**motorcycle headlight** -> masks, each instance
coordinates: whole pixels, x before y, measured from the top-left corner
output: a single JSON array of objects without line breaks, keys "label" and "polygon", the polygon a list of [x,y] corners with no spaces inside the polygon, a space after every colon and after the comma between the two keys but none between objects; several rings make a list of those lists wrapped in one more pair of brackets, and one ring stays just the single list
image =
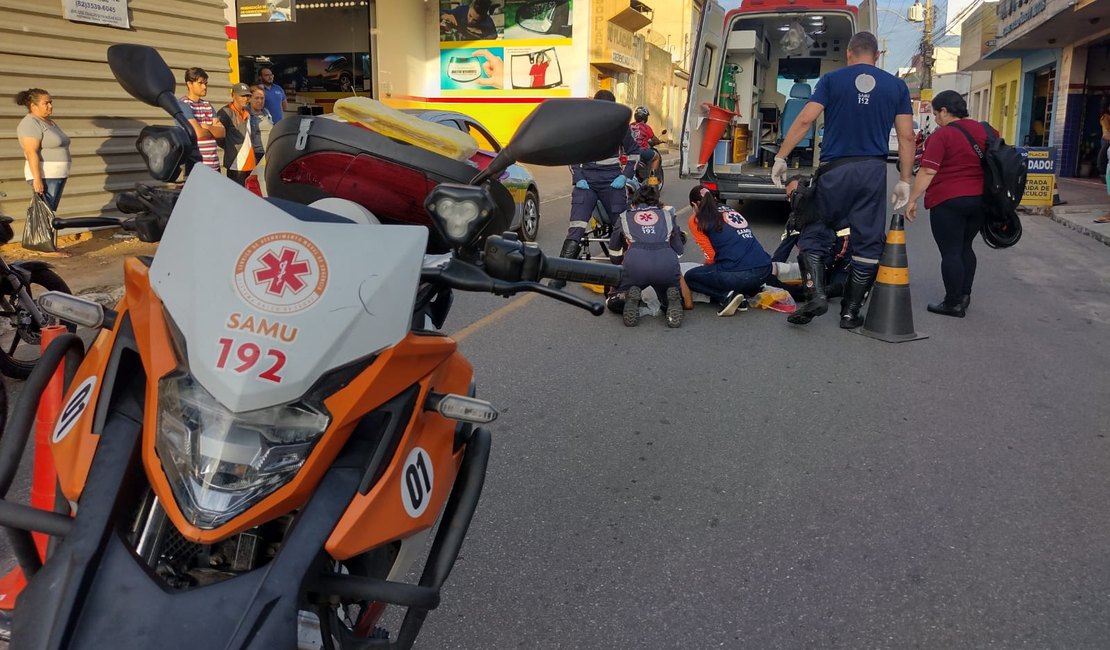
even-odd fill
[{"label": "motorcycle headlight", "polygon": [[143,128],[136,143],[136,147],[154,178],[165,182],[173,182],[179,175],[187,153],[191,146],[186,135],[180,128],[156,125],[151,125]]},{"label": "motorcycle headlight", "polygon": [[304,401],[241,413],[233,413],[225,408],[188,373],[178,373],[162,379],[159,384],[159,410],[156,449],[180,510],[193,525],[203,529],[215,528],[227,522],[289,481],[300,469],[329,424],[330,416],[324,408]]}]

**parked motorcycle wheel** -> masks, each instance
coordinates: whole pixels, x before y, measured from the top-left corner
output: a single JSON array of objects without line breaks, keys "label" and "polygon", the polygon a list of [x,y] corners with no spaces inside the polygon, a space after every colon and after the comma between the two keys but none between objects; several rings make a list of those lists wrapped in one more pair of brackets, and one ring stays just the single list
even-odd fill
[{"label": "parked motorcycle wheel", "polygon": [[532,190],[527,190],[522,206],[522,221],[518,233],[522,241],[527,242],[535,242],[538,236],[540,213],[540,202],[537,194]]},{"label": "parked motorcycle wheel", "polygon": [[[0,297],[0,309],[10,322],[11,330],[0,336],[0,374],[16,379],[26,379],[41,356],[41,333],[26,305],[22,305],[17,292],[9,290]],[[71,292],[67,284],[57,273],[47,268],[31,269],[28,288],[32,298],[37,300],[38,296],[47,291]],[[50,324],[58,324],[57,319],[43,314],[44,321]],[[76,327],[68,324],[69,331],[74,332]]]}]

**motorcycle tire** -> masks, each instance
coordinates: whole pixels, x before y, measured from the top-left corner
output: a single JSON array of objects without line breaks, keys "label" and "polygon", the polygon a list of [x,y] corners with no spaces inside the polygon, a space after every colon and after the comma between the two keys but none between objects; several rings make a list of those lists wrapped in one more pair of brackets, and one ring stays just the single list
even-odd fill
[{"label": "motorcycle tire", "polygon": [[518,231],[521,241],[526,242],[533,242],[537,241],[540,217],[540,202],[538,196],[535,191],[529,189],[526,193],[525,198],[522,204],[522,218],[521,225]]},{"label": "motorcycle tire", "polygon": [[[11,322],[10,340],[5,336],[0,339],[0,373],[10,378],[23,380],[28,377],[41,355],[40,340],[40,332],[37,326],[20,325],[21,315],[26,313],[26,308],[19,304],[19,295],[13,291],[3,297],[14,309],[15,315],[9,317]],[[34,300],[45,291],[55,291],[71,293],[69,287],[59,275],[49,268],[35,268],[30,271],[29,290]],[[48,323],[56,324],[58,320],[44,315]],[[67,329],[71,332],[77,331],[75,325],[67,325]]]}]

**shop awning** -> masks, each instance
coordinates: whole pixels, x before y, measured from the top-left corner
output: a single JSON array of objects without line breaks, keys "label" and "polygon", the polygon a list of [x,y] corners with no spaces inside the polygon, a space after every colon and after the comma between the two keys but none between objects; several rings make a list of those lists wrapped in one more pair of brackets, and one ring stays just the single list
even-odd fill
[{"label": "shop awning", "polygon": [[1006,37],[999,39],[1001,45],[984,58],[1014,58],[1013,51],[1059,48],[1071,45],[1080,45],[1106,32],[1110,27],[1110,2],[1096,1],[1079,7],[1071,6],[1026,30],[1018,29],[1016,37]]}]

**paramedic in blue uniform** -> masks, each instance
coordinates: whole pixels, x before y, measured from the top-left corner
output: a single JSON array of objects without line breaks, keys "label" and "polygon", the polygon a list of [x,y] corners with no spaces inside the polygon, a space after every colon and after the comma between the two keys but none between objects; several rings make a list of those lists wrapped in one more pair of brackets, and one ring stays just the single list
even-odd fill
[{"label": "paramedic in blue uniform", "polygon": [[[629,185],[634,191],[639,187],[633,172],[639,160],[639,149],[629,128],[620,147],[608,158],[588,163],[571,165],[573,185],[569,228],[560,255],[565,258],[577,258],[595,205],[600,201],[607,211],[612,223],[629,208],[625,186]],[[594,96],[594,100],[615,101],[614,95],[609,90],[600,90]],[[627,155],[627,162],[622,169],[620,158],[622,153]],[[561,288],[565,283],[552,280],[551,286]]]},{"label": "paramedic in blue uniform", "polygon": [[608,302],[613,311],[619,304],[626,326],[635,326],[638,322],[641,291],[649,286],[654,289],[666,314],[667,326],[674,328],[680,327],[683,315],[680,288],[681,272],[679,258],[684,252],[682,233],[677,223],[674,207],[662,205],[657,186],[644,185],[635,192],[628,210],[614,220],[610,243],[611,259],[622,266],[621,284],[615,299]]},{"label": "paramedic in blue uniform", "polygon": [[852,249],[851,272],[842,298],[840,327],[848,329],[862,325],[861,307],[876,276],[884,244],[887,211],[884,197],[887,177],[886,162],[891,124],[897,132],[901,176],[890,199],[896,212],[908,204],[914,152],[911,99],[905,82],[875,66],[879,55],[877,40],[870,32],[859,32],[848,42],[847,67],[822,75],[808,103],[786,135],[773,164],[772,179],[778,187],[784,187],[788,156],[824,111],[825,121],[817,190],[818,220],[803,227],[798,246],[806,263],[805,285],[807,302],[788,318],[791,323],[804,324],[827,311],[825,279],[827,258],[836,240],[836,230],[849,226]]}]

